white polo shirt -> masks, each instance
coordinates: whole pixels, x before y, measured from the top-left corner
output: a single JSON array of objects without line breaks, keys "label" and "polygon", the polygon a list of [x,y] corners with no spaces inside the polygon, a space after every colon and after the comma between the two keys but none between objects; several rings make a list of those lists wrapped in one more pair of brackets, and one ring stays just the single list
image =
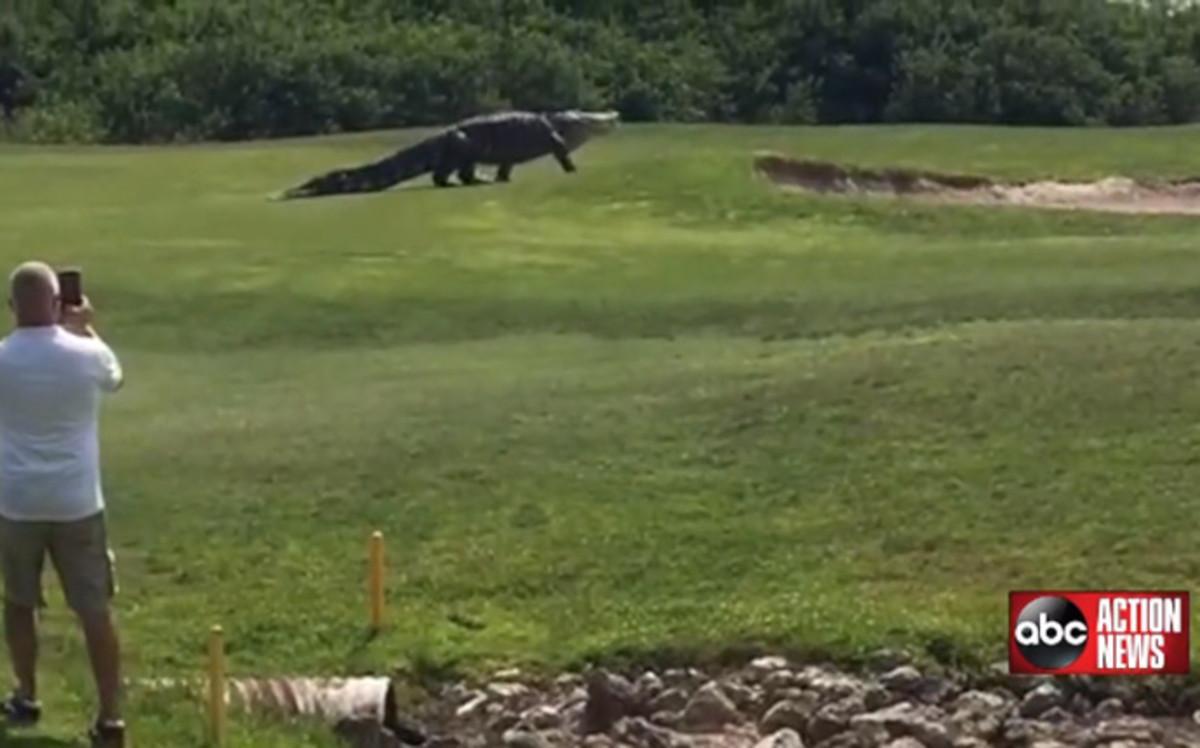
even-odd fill
[{"label": "white polo shirt", "polygon": [[124,379],[118,359],[109,347],[97,338],[79,337],[58,326],[39,327],[19,327],[0,342],[0,516],[15,521],[72,521],[89,517],[105,508],[100,479],[98,422],[101,393],[117,391]]}]

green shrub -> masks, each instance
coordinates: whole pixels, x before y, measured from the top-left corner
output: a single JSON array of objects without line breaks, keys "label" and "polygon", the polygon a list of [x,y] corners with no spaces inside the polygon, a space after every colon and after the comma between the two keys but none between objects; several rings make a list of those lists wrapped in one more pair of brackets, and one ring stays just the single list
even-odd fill
[{"label": "green shrub", "polygon": [[106,133],[94,103],[83,100],[66,100],[48,96],[38,106],[24,110],[18,117],[12,133],[15,138],[36,143],[96,143],[106,139]]},{"label": "green shrub", "polygon": [[978,122],[1049,125],[1128,125],[1195,121],[1200,116],[1200,11],[1160,2],[985,0],[666,0],[662,2],[542,0],[10,0],[16,13],[0,23],[0,106],[27,106],[17,136],[133,142],[248,138],[437,124],[496,108],[617,108],[626,120],[716,120],[785,123],[907,121]]}]

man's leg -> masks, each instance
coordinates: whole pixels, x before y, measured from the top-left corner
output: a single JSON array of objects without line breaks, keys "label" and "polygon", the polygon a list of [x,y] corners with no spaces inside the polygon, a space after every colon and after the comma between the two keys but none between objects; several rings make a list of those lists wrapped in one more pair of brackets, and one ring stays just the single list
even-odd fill
[{"label": "man's leg", "polygon": [[36,611],[42,600],[40,580],[48,541],[48,528],[42,523],[17,522],[0,518],[0,563],[2,567],[5,590],[4,614],[5,636],[16,685],[15,696],[30,702],[36,702],[38,690],[36,670],[38,651]]},{"label": "man's leg", "polygon": [[50,554],[59,574],[67,601],[79,618],[83,629],[97,690],[100,723],[120,721],[120,646],[110,604],[115,588],[114,572],[108,546],[105,517],[99,514],[80,521],[60,524],[55,527],[50,546]]},{"label": "man's leg", "polygon": [[120,649],[119,640],[111,612],[107,609],[83,612],[79,614],[84,632],[88,651],[97,688],[99,704],[98,720],[103,723],[121,721],[120,700]]},{"label": "man's leg", "polygon": [[15,695],[30,701],[37,701],[37,688],[36,665],[38,650],[35,609],[5,601],[4,614],[6,640],[16,684]]}]

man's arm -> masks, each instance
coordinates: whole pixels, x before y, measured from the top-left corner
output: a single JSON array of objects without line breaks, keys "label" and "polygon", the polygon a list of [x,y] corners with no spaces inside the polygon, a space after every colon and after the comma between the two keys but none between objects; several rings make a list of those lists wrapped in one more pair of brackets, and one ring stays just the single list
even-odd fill
[{"label": "man's arm", "polygon": [[63,307],[61,318],[63,328],[75,335],[94,341],[96,350],[94,375],[99,386],[106,392],[116,392],[124,382],[123,371],[118,358],[108,345],[100,337],[93,325],[94,312],[89,301],[85,296],[81,305]]},{"label": "man's arm", "polygon": [[92,334],[98,348],[96,360],[97,366],[96,375],[99,386],[106,392],[115,392],[120,389],[124,381],[123,370],[117,357],[108,345],[96,335]]}]

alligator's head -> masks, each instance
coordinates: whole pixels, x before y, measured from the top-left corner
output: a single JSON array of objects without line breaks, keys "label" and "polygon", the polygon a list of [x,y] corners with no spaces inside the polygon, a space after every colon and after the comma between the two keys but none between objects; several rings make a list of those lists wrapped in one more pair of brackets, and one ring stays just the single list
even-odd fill
[{"label": "alligator's head", "polygon": [[574,150],[593,137],[608,134],[619,125],[619,114],[615,111],[594,112],[579,110],[563,110],[546,115],[565,142],[569,150]]}]

